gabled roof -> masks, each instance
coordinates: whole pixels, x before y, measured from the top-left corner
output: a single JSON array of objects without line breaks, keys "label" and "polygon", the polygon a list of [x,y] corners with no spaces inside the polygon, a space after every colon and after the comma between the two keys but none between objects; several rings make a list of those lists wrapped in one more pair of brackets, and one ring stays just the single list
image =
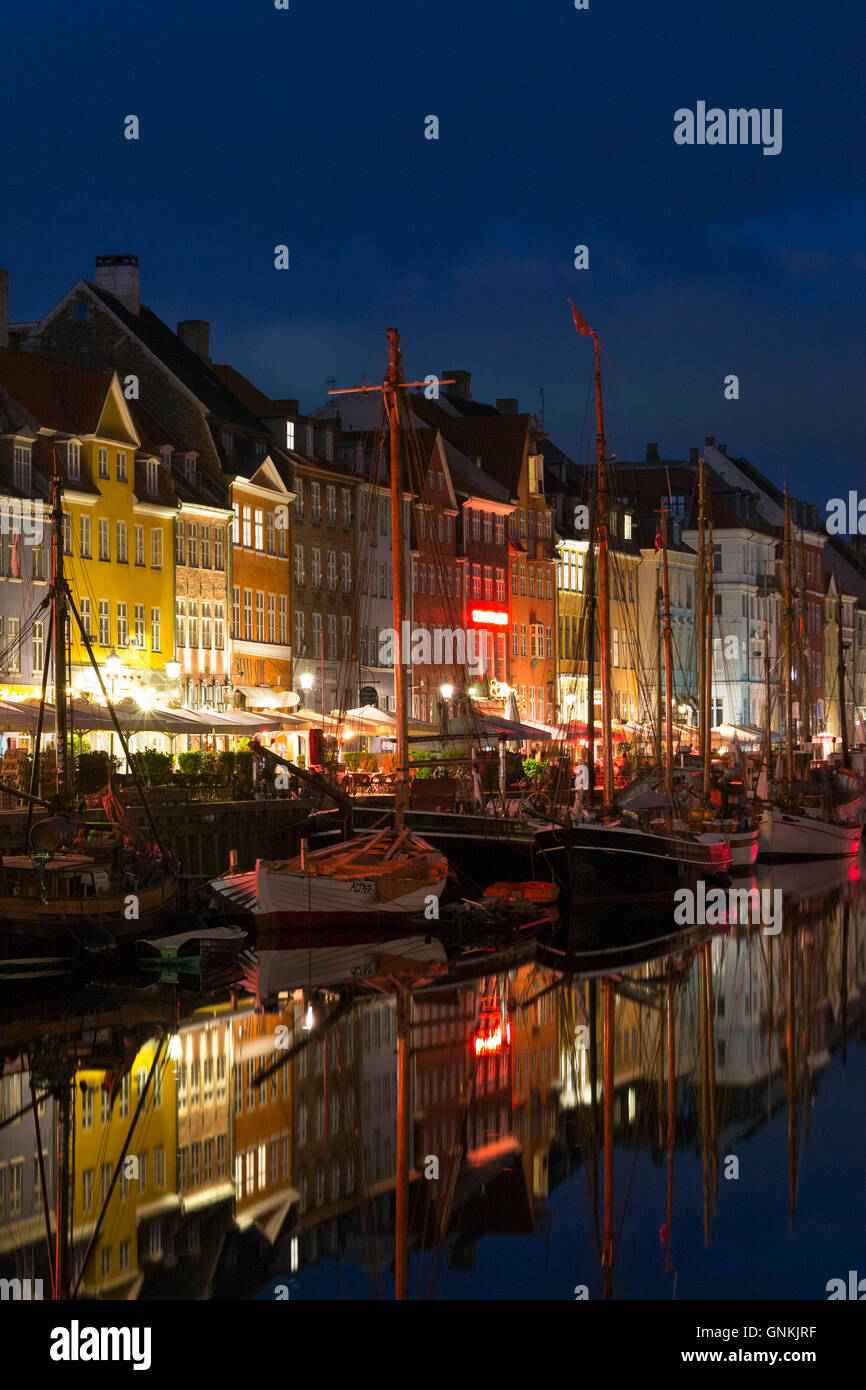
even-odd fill
[{"label": "gabled roof", "polygon": [[[81,368],[28,353],[0,347],[0,385],[11,398],[6,410],[12,424],[23,424],[33,420],[37,426],[80,437],[96,433],[114,375],[112,371]],[[15,404],[22,408],[15,419]]]},{"label": "gabled roof", "polygon": [[261,420],[221,379],[215,370],[181,341],[177,335],[146,306],[142,306],[138,315],[131,313],[119,299],[92,282],[82,281],[83,285],[118,319],[132,336],[139,339],[198,399],[209,412],[228,425],[262,434],[266,432]]},{"label": "gabled roof", "polygon": [[421,393],[410,397],[413,410],[432,426],[440,429],[445,437],[465,456],[481,458],[482,468],[507,489],[510,497],[516,497],[532,419],[528,414],[501,414],[495,410],[470,417],[454,417],[446,412],[441,402],[427,401]]},{"label": "gabled roof", "polygon": [[473,497],[478,497],[507,505],[512,501],[509,490],[488,473],[483,467],[478,467],[474,460],[467,457],[440,431],[440,436],[443,450],[457,500]]}]

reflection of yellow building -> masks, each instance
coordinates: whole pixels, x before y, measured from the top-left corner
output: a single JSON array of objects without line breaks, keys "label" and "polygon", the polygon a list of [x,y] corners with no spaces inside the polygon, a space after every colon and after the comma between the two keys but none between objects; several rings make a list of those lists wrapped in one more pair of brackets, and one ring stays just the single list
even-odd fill
[{"label": "reflection of yellow building", "polygon": [[[174,517],[178,509],[169,472],[157,458],[142,455],[135,425],[115,375],[88,432],[57,444],[57,460],[64,477],[64,543],[66,576],[101,666],[114,647],[122,661],[115,694],[140,693],[139,678],[146,686],[174,655]],[[93,690],[98,686],[76,626],[72,623],[72,684]]]},{"label": "reflection of yellow building", "polygon": [[[134,1297],[140,1282],[139,1240],[144,1242],[140,1255],[155,1257],[161,1247],[159,1215],[176,1208],[176,1146],[174,1065],[164,1048],[131,1140],[121,1173],[109,1200],[97,1244],[87,1264],[79,1291],[86,1296]],[[130,1068],[110,1094],[108,1074],[102,1071],[79,1071],[74,1078],[76,1091],[74,1148],[73,1241],[78,1262],[83,1257],[100,1216],[158,1046],[156,1039],[148,1041],[137,1053]]]},{"label": "reflection of yellow building", "polygon": [[522,1164],[528,1188],[533,1197],[545,1197],[548,1189],[548,1159],[551,1142],[555,1136],[561,1084],[557,1018],[557,997],[564,986],[552,973],[525,965],[517,970],[511,988],[514,995],[526,1002],[514,1010],[512,1030],[512,1105],[515,1135],[521,1144]]}]

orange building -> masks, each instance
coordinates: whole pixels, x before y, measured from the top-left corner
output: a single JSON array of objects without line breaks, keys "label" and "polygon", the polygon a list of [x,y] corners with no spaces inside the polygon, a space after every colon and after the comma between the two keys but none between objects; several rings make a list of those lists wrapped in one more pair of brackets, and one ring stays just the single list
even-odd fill
[{"label": "orange building", "polygon": [[234,517],[231,530],[231,681],[252,707],[276,703],[291,692],[292,680],[289,537],[290,509],[295,495],[286,487],[274,462],[267,456],[250,478],[234,475],[231,485],[231,500]]}]

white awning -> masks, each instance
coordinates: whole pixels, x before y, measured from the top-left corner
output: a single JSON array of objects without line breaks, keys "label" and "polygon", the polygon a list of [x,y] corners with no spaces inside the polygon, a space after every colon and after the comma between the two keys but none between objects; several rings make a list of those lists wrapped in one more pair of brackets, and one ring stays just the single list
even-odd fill
[{"label": "white awning", "polygon": [[247,686],[237,685],[233,688],[242,694],[253,708],[280,709],[290,710],[299,703],[300,698],[298,694],[292,691],[265,686]]}]

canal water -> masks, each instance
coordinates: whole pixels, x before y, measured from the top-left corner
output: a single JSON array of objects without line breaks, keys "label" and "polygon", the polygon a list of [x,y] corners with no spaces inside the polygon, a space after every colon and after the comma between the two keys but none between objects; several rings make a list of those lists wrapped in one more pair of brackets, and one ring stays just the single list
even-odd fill
[{"label": "canal water", "polygon": [[[578,914],[557,939],[563,956],[484,956],[468,967],[416,958],[392,966],[402,980],[409,1074],[408,1297],[444,1300],[827,1299],[829,1282],[866,1269],[862,1192],[866,1173],[866,891],[858,862],[764,868],[757,879],[736,882],[781,893],[777,924],[699,923],[625,954],[600,946]],[[79,1294],[110,1299],[370,1300],[395,1296],[399,1020],[397,996],[367,966],[311,951],[220,963],[216,980],[164,970],[147,977],[50,981],[5,991],[0,1029],[3,1064],[0,1145],[0,1277],[51,1280],[58,1211],[68,1232],[71,1287]],[[40,1148],[29,1104],[32,1082],[38,1102]]]}]

